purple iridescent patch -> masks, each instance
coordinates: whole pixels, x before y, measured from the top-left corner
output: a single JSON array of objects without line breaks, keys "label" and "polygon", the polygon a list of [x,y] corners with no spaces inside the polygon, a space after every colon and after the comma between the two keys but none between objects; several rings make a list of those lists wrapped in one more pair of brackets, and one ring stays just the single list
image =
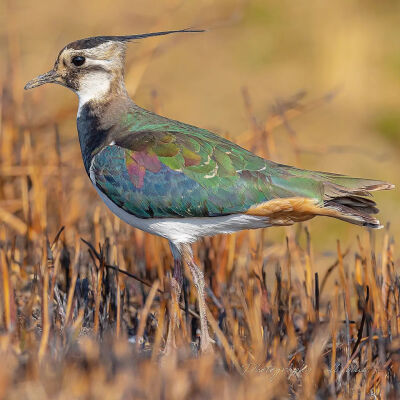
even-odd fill
[{"label": "purple iridescent patch", "polygon": [[156,154],[150,155],[145,151],[131,152],[131,157],[127,161],[127,169],[131,180],[135,187],[140,188],[143,186],[146,170],[156,173],[161,169],[161,164]]}]

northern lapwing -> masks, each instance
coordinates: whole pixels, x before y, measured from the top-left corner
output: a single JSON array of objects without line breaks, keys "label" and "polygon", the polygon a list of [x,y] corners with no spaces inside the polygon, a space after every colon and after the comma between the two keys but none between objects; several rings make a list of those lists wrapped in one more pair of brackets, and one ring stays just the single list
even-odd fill
[{"label": "northern lapwing", "polygon": [[97,36],[74,41],[61,49],[52,70],[27,82],[25,89],[31,89],[46,83],[57,83],[74,91],[79,97],[77,126],[83,161],[87,174],[98,193],[110,210],[127,223],[142,230],[168,239],[174,259],[173,288],[175,301],[179,301],[182,282],[182,267],[184,263],[188,265],[198,292],[201,330],[201,350],[208,350],[212,341],[208,332],[204,289],[205,285],[203,273],[194,262],[191,244],[201,237],[250,229],[289,225],[318,216],[329,216],[364,227],[381,228],[380,222],[371,215],[378,212],[375,202],[366,197],[373,191],[392,189],[392,184],[376,180],[354,178],[331,173],[304,170],[266,160],[207,130],[163,117],[136,105],[129,96],[124,83],[124,65],[127,44],[133,40],[167,34],[199,31],[186,29],[124,36]]}]

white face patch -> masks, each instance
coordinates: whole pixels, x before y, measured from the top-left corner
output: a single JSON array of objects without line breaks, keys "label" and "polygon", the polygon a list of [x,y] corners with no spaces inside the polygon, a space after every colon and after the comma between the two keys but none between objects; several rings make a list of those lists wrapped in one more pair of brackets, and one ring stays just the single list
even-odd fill
[{"label": "white face patch", "polygon": [[[61,60],[63,61],[66,77],[70,72],[78,81],[76,85],[66,85],[78,95],[79,99],[78,117],[83,106],[88,102],[92,100],[100,100],[109,93],[112,81],[118,76],[122,74],[124,63],[125,46],[111,42],[105,42],[93,48],[78,50],[71,48],[66,48],[62,54]],[[85,58],[84,64],[79,65],[74,65],[73,60],[76,56]]]},{"label": "white face patch", "polygon": [[111,83],[112,76],[108,72],[100,70],[93,71],[89,71],[85,74],[79,79],[79,89],[77,93],[79,100],[78,117],[82,107],[89,101],[95,99],[99,99],[105,96],[109,92]]}]

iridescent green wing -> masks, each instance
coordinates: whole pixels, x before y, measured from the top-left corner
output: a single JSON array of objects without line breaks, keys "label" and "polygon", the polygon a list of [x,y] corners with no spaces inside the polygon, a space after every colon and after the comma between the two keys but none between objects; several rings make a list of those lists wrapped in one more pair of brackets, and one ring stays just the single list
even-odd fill
[{"label": "iridescent green wing", "polygon": [[126,211],[142,218],[163,217],[196,217],[217,216],[245,212],[252,206],[271,199],[283,197],[311,197],[322,201],[322,185],[317,181],[301,174],[294,174],[287,168],[263,159],[228,141],[205,130],[159,117],[155,122],[146,120],[140,125],[137,117],[126,124],[128,128],[125,134],[115,141],[115,145],[106,147],[94,157],[92,164],[92,172],[98,187],[115,203]]}]

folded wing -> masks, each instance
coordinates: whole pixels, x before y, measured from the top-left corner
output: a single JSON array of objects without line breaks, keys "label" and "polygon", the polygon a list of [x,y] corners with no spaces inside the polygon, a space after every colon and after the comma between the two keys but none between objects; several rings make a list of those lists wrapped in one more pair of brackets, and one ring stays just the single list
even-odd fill
[{"label": "folded wing", "polygon": [[[373,201],[366,198],[370,191],[393,188],[390,184],[378,181],[346,177],[341,175],[303,170],[265,160],[238,146],[208,131],[179,123],[176,127],[160,130],[153,127],[147,130],[128,132],[117,140],[114,145],[105,146],[92,160],[91,176],[97,186],[115,203],[126,211],[140,218],[209,217],[240,213],[262,215],[264,205],[272,201],[279,212],[279,199],[303,199],[314,206],[295,211],[286,204],[279,215],[284,215],[283,224],[288,224],[317,215],[328,215],[361,225],[379,227],[379,222],[370,215],[378,211]],[[299,219],[299,212],[304,214]],[[266,215],[271,216],[270,209]]]}]

